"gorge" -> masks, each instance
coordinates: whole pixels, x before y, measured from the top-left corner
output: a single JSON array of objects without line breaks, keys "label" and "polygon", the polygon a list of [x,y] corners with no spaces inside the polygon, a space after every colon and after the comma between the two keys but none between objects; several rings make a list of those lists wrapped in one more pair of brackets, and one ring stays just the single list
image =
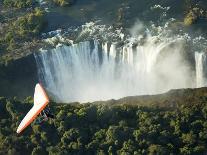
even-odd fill
[{"label": "gorge", "polygon": [[[183,35],[173,37],[173,35],[164,35],[164,32],[156,34],[149,33],[145,36],[140,32],[137,36],[126,39],[120,46],[120,42],[108,42],[97,39],[93,39],[73,44],[69,46],[64,44],[58,44],[55,48],[43,50],[43,49],[35,54],[35,57],[37,64],[39,80],[41,81],[55,101],[68,103],[69,102],[88,102],[100,100],[117,99],[127,96],[144,95],[160,94],[172,89],[187,88],[204,87],[206,83],[205,67],[206,59],[205,49],[201,49],[201,51],[194,51],[192,47],[190,52],[186,45],[188,40],[188,46],[198,46],[194,41],[199,39],[189,39],[189,36]],[[191,56],[193,60],[190,59]]]}]

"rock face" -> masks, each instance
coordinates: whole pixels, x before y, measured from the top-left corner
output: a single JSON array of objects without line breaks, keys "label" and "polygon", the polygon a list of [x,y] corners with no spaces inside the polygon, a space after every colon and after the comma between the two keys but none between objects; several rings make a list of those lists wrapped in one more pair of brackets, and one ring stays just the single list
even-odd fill
[{"label": "rock face", "polygon": [[20,99],[22,99],[26,97],[26,96],[30,96],[33,95],[33,91],[35,83],[38,81],[37,74],[36,76],[37,72],[35,61],[33,54],[31,54],[27,56],[16,60],[17,61],[12,61],[12,62],[6,65],[1,65],[0,68],[0,92],[1,96],[11,97],[16,96]]}]

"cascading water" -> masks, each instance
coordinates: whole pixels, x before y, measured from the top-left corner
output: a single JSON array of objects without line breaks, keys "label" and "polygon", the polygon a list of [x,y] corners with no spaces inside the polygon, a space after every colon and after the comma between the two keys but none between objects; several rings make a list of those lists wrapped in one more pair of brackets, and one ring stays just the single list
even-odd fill
[{"label": "cascading water", "polygon": [[202,87],[206,86],[206,77],[205,73],[206,75],[205,67],[207,64],[207,62],[206,53],[202,52],[201,53],[197,52],[195,52],[195,56],[196,68],[196,86],[198,87]]},{"label": "cascading water", "polygon": [[[191,72],[183,60],[181,53],[182,49],[182,45],[177,42],[176,47],[172,47],[174,40],[159,41],[156,37],[150,37],[143,43],[135,46],[129,43],[119,48],[115,43],[110,44],[108,43],[101,43],[97,41],[87,41],[69,46],[62,45],[51,50],[38,52],[35,56],[38,64],[40,81],[44,84],[47,89],[56,101],[67,102],[79,101],[84,102],[100,100],[117,99],[125,96],[162,93],[170,89],[177,88],[193,87]],[[162,53],[169,53],[166,55]]]}]

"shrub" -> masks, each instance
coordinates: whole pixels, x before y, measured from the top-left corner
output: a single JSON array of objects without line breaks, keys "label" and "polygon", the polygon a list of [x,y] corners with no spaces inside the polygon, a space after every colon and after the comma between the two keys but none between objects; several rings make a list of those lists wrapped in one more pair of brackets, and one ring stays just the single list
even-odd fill
[{"label": "shrub", "polygon": [[31,7],[33,3],[33,0],[3,0],[3,2],[4,6],[9,7],[22,8]]},{"label": "shrub", "polygon": [[60,6],[69,6],[73,4],[74,2],[74,0],[53,0],[54,3]]}]

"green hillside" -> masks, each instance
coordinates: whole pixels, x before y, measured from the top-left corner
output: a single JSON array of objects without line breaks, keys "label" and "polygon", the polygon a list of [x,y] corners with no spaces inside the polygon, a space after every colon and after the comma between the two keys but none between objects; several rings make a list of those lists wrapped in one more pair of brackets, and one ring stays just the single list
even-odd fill
[{"label": "green hillside", "polygon": [[[30,154],[36,155],[45,154],[53,155],[60,154],[82,154],[87,155],[97,154],[101,155],[106,154],[120,154],[124,155],[139,154],[198,154],[205,154],[207,150],[207,88],[188,90],[177,90],[162,95],[148,96],[148,101],[143,97],[139,97],[125,98],[118,101],[114,101],[115,105],[110,101],[103,102],[98,104],[94,103],[80,104],[76,103],[70,104],[60,104],[50,103],[51,110],[55,115],[56,119],[40,124],[34,123],[19,135],[16,134],[17,127],[26,113],[32,106],[32,102],[31,98],[26,99],[23,103],[16,100],[11,100],[4,98],[0,98],[0,155],[11,154],[15,155]],[[144,101],[148,105],[149,100],[154,106],[145,106]],[[116,103],[120,101],[124,101],[121,105]],[[169,107],[172,103],[177,106]]]}]

